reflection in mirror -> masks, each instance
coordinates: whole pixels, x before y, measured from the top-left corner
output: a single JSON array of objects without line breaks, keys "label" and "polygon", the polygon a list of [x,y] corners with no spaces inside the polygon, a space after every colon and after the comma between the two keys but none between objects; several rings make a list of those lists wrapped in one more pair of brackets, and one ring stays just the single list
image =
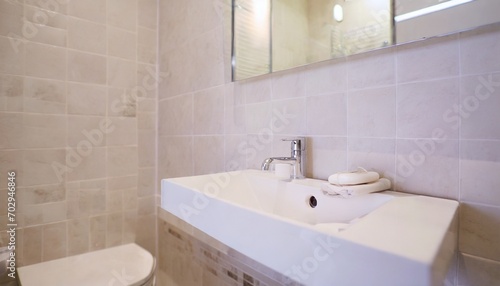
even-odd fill
[{"label": "reflection in mirror", "polygon": [[271,37],[270,33],[271,19],[271,8],[269,0],[251,0],[233,1],[233,67],[237,65],[237,68],[233,68],[233,79],[238,80],[272,72],[270,65],[271,57]]},{"label": "reflection in mirror", "polygon": [[461,31],[500,21],[500,0],[233,0],[233,80],[238,80],[271,72],[283,70],[316,62],[355,54],[398,44]]}]

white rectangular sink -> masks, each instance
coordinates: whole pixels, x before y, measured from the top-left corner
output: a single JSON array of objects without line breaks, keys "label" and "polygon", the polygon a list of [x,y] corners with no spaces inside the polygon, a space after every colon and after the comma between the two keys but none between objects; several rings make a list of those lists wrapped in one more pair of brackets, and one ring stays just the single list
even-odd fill
[{"label": "white rectangular sink", "polygon": [[457,245],[456,220],[458,205],[457,201],[385,191],[378,193],[348,198],[325,195],[319,188],[324,181],[308,179],[285,182],[278,179],[271,173],[254,170],[240,171],[162,180],[162,208],[235,250],[299,283],[306,285],[414,285],[418,286],[433,285],[442,285]]}]

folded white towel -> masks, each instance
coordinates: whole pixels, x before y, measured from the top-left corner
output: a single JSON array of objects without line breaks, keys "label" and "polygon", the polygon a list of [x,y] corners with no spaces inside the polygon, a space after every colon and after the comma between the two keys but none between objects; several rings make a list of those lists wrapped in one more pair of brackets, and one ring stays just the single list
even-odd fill
[{"label": "folded white towel", "polygon": [[379,173],[371,171],[366,171],[364,168],[358,167],[358,170],[351,172],[341,172],[330,175],[328,179],[329,183],[332,184],[341,186],[350,185],[355,185],[364,184],[368,183],[375,182],[380,178]]},{"label": "folded white towel", "polygon": [[347,197],[366,194],[377,192],[390,189],[392,183],[388,179],[382,178],[374,182],[366,184],[355,185],[339,186],[328,183],[322,183],[321,190],[331,195],[340,195],[343,197]]}]

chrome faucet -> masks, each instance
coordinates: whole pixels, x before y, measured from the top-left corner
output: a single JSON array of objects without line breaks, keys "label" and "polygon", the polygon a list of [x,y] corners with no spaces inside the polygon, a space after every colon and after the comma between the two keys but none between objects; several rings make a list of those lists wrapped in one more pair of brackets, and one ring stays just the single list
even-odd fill
[{"label": "chrome faucet", "polygon": [[263,162],[261,168],[263,170],[269,170],[270,165],[275,161],[292,162],[293,170],[292,179],[300,179],[305,178],[304,174],[305,170],[305,137],[297,137],[299,138],[286,139],[282,139],[282,141],[291,141],[291,157],[274,157],[266,158]]}]

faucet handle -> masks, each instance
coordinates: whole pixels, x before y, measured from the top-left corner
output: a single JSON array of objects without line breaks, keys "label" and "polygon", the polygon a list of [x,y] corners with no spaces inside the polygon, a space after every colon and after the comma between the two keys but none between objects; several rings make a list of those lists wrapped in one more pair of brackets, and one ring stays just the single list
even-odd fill
[{"label": "faucet handle", "polygon": [[297,137],[295,138],[285,138],[280,140],[285,141],[290,141],[291,143],[291,150],[294,151],[304,151],[305,149],[305,137]]}]

